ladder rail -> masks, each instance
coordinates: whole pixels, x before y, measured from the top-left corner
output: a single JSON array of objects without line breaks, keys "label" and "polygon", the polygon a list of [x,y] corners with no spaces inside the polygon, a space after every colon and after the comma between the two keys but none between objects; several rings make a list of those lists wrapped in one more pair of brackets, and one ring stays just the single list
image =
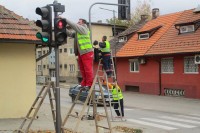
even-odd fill
[{"label": "ladder rail", "polygon": [[[41,106],[44,101],[44,100],[47,95],[47,93],[50,93],[50,90],[51,86],[54,87],[53,84],[53,82],[49,82],[48,86],[46,86],[46,85],[42,87],[42,88],[38,94],[36,98],[31,106],[31,107],[28,112],[25,118],[17,131],[17,132],[21,133],[19,132],[23,132],[23,127],[24,129],[25,124],[29,118],[31,119],[30,120],[27,126],[24,131],[26,133],[27,133],[30,128],[32,123],[33,123],[33,121],[35,118]],[[49,97],[49,99],[52,99],[52,97]],[[33,110],[34,111],[33,114],[32,113]],[[32,114],[32,116],[31,118],[30,116]],[[53,109],[52,106],[51,108]],[[54,89],[53,87],[52,89]],[[40,98],[40,102],[39,100]]]}]

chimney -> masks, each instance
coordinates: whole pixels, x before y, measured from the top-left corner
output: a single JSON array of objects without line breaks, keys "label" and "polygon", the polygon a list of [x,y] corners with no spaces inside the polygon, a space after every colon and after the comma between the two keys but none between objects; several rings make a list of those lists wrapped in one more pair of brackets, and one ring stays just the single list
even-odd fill
[{"label": "chimney", "polygon": [[141,15],[141,19],[140,22],[144,22],[148,19],[148,15]]},{"label": "chimney", "polygon": [[152,9],[152,19],[156,19],[159,15],[160,13],[159,12],[159,8],[156,8]]}]

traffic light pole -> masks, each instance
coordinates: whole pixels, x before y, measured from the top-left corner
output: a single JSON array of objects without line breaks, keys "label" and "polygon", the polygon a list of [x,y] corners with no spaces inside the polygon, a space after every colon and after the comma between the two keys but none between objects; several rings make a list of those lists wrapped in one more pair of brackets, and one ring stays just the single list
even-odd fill
[{"label": "traffic light pole", "polygon": [[[56,100],[56,133],[61,133],[61,117],[60,102],[60,94],[59,79],[59,44],[57,44],[56,40],[55,43],[55,48],[54,46],[55,50],[55,64],[56,72],[55,70],[56,76],[56,90],[55,88],[56,92],[55,92],[56,94],[56,98],[55,96]],[[57,18],[58,16],[58,12],[55,12],[54,10],[54,18]],[[55,0],[53,3],[53,5],[56,5],[58,3],[57,0]],[[54,35],[55,37],[55,34]]]}]

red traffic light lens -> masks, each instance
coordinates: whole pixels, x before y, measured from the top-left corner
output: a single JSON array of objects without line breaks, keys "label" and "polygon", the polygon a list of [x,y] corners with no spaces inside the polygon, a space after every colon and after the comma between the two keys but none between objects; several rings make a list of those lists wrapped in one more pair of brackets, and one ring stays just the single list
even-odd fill
[{"label": "red traffic light lens", "polygon": [[64,28],[63,27],[63,23],[61,19],[59,22],[58,20],[57,27],[60,29]]}]

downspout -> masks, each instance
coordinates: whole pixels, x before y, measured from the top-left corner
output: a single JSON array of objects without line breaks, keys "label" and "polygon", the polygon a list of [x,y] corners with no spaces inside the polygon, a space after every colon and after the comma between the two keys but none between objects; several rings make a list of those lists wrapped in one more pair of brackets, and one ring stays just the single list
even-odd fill
[{"label": "downspout", "polygon": [[162,84],[161,71],[161,60],[158,61],[159,67],[159,94],[158,94],[160,97],[162,90]]}]

